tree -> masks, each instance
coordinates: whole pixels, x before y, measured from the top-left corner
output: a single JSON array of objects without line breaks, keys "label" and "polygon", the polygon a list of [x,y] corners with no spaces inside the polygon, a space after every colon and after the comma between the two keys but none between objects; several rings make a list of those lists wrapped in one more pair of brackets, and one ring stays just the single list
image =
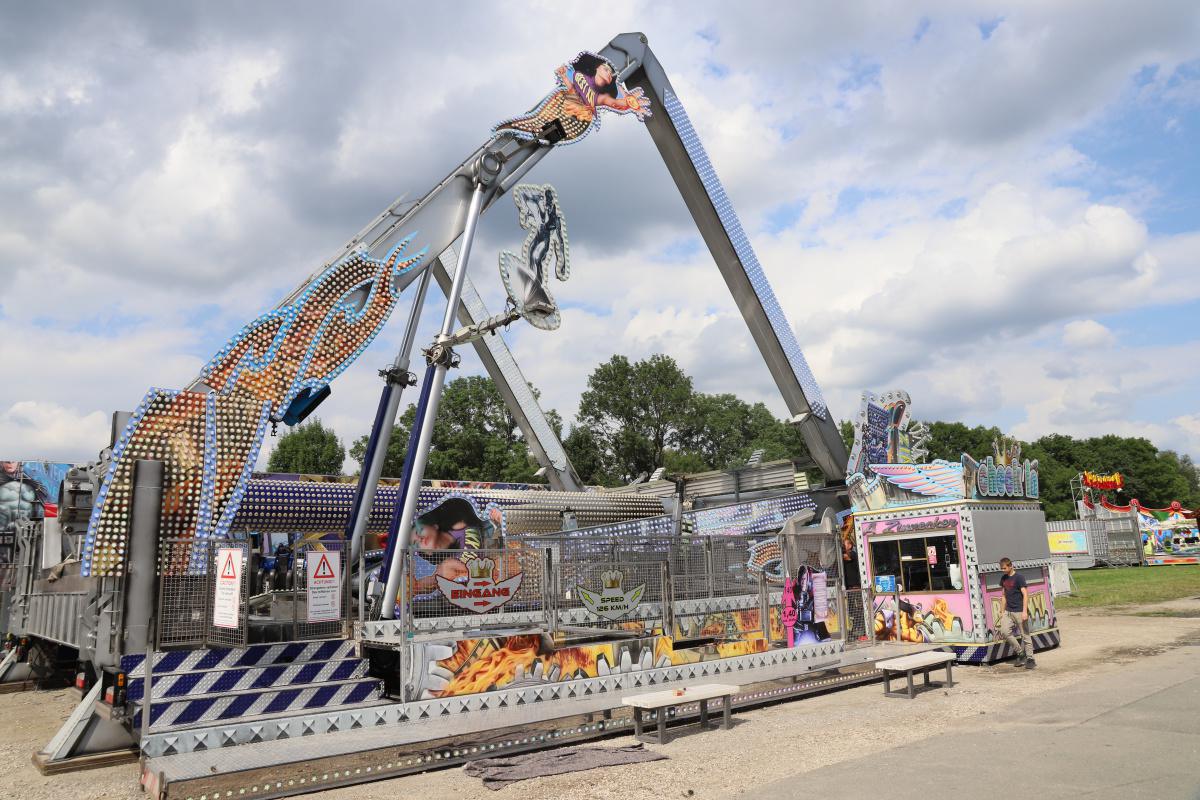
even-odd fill
[{"label": "tree", "polygon": [[663,464],[665,448],[676,444],[680,426],[688,413],[693,393],[691,380],[669,356],[658,354],[632,364],[625,356],[616,355],[596,368],[588,379],[588,389],[581,395],[577,427],[588,428],[589,445],[595,448],[599,466],[595,474],[619,481],[630,480],[642,472],[649,473]]},{"label": "tree", "polygon": [[725,469],[743,466],[754,450],[763,449],[763,461],[783,459],[800,459],[807,456],[806,446],[797,428],[776,418],[762,402],[751,405],[731,394],[695,394],[685,417],[680,425],[677,439],[681,453],[693,452],[699,456],[708,469]]},{"label": "tree", "polygon": [[268,470],[272,472],[301,473],[328,475],[340,475],[345,457],[345,450],[334,431],[323,426],[319,420],[314,418],[311,422],[304,422],[281,436],[269,459]]},{"label": "tree", "polygon": [[[483,481],[536,482],[534,474],[538,467],[531,456],[514,417],[510,413],[494,383],[483,376],[465,376],[446,383],[433,431],[432,442],[424,478]],[[409,405],[394,428],[382,474],[393,477],[401,476],[410,432],[415,421],[416,407]],[[362,465],[368,437],[363,435],[351,446],[351,456]],[[560,418],[552,409],[548,414],[552,425]]]}]

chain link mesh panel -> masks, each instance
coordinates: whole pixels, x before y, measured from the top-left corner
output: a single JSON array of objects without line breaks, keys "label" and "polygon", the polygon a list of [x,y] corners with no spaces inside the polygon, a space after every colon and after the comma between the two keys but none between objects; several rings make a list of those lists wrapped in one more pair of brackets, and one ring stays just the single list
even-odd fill
[{"label": "chain link mesh panel", "polygon": [[[293,617],[292,640],[327,639],[346,636],[350,594],[348,588],[347,564],[348,550],[345,539],[302,541],[294,549],[292,577],[292,611]],[[309,587],[310,561],[312,574],[318,583],[318,588],[312,592]],[[336,577],[336,598],[331,598],[325,594]],[[331,615],[336,612],[336,619],[323,619],[310,621],[310,616]],[[331,602],[337,605],[335,609],[330,608]]]},{"label": "chain link mesh panel", "polygon": [[208,628],[208,572],[189,571],[187,567],[187,554],[191,541],[190,536],[186,542],[180,538],[163,538],[160,543],[158,565],[157,643],[159,649],[204,647]]},{"label": "chain link mesh panel", "polygon": [[668,578],[666,562],[640,560],[632,562],[616,561],[612,562],[558,563],[559,577],[554,603],[559,628],[574,626],[622,630],[638,633],[648,633],[663,629],[663,608],[664,588]]},{"label": "chain link mesh panel", "polygon": [[[502,549],[479,549],[466,554],[461,550],[438,550],[410,551],[406,556],[406,585],[402,590],[403,616],[410,619],[437,620],[472,616],[478,618],[478,624],[485,625],[500,614],[518,612],[530,615],[530,622],[544,621],[545,591],[543,563],[543,552],[537,549],[516,546]],[[435,622],[426,629],[439,630],[444,628]],[[446,624],[444,629],[451,630],[462,626]]]}]

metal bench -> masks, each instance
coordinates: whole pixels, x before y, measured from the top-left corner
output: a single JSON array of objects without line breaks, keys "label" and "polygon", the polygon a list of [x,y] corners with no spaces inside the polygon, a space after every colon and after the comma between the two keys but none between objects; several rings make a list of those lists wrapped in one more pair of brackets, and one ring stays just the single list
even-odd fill
[{"label": "metal bench", "polygon": [[[722,712],[722,728],[728,730],[731,726],[732,696],[739,691],[740,686],[721,684],[696,685],[679,690],[667,690],[631,696],[622,699],[622,704],[634,708],[635,738],[660,744],[666,742],[666,713],[668,709],[681,705],[699,701],[700,725],[703,728],[708,726],[708,700],[724,697]],[[654,710],[655,716],[657,739],[652,739],[643,733],[643,710]]]},{"label": "metal bench", "polygon": [[[913,675],[918,672],[924,674],[924,687],[931,687],[930,671],[944,666],[946,670],[946,682],[937,685],[948,687],[953,687],[952,668],[956,655],[952,652],[932,651],[919,653],[878,662],[874,666],[883,672],[885,696],[914,698],[915,694]],[[891,678],[898,677],[902,672],[907,678],[907,691],[892,691],[890,684]]]}]

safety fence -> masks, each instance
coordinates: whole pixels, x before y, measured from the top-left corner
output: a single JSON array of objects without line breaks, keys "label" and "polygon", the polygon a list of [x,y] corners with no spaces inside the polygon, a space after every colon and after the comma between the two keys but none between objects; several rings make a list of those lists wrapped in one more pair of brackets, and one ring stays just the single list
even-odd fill
[{"label": "safety fence", "polygon": [[760,536],[634,536],[629,538],[550,535],[522,537],[497,550],[411,550],[404,558],[397,623],[389,630],[424,634],[537,628],[552,635],[625,634],[661,633],[686,641],[759,636],[776,641],[786,640],[784,605],[798,607],[796,631],[820,639],[862,640],[868,623],[860,590],[843,590],[839,541],[832,532]]},{"label": "safety fence", "polygon": [[343,539],[327,537],[319,540],[302,540],[271,557],[271,566],[266,571],[248,539],[222,539],[164,538],[160,543],[157,571],[156,642],[158,649],[187,649],[209,647],[241,647],[256,641],[297,641],[347,636],[351,604],[346,547]]},{"label": "safety fence", "polygon": [[[400,561],[403,572],[391,636],[532,630],[565,636],[665,634],[684,641],[761,637],[777,642],[803,636],[854,642],[866,634],[871,619],[858,590],[844,591],[838,538],[835,533],[808,532],[770,535],[583,537],[563,535],[512,537],[503,549],[409,550]],[[156,630],[158,648],[240,647],[253,642],[333,638],[349,635],[356,581],[343,540],[304,540],[273,556],[271,581],[247,540],[162,541]]]}]

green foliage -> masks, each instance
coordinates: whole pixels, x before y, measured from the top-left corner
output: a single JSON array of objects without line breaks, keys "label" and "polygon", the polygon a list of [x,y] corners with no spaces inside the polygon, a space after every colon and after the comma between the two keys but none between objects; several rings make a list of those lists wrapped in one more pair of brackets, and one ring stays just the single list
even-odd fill
[{"label": "green foliage", "polygon": [[844,443],[847,453],[851,452],[853,448],[853,444],[855,436],[854,423],[849,420],[844,420],[838,423],[839,432]]},{"label": "green foliage", "polygon": [[323,426],[317,418],[299,425],[281,436],[269,458],[268,470],[272,472],[317,474],[322,475],[340,475],[346,452],[334,431]]},{"label": "green foliage", "polygon": [[764,450],[763,460],[807,458],[806,448],[798,429],[774,417],[763,403],[750,404],[731,394],[707,394],[694,392],[691,379],[668,356],[656,355],[635,363],[618,355],[596,368],[581,399],[579,417],[564,445],[582,481],[605,485],[618,485],[663,466],[671,474],[690,473],[741,466],[757,448]]},{"label": "green foliage", "polygon": [[[515,419],[508,410],[495,384],[488,378],[480,376],[465,376],[446,383],[433,433],[431,450],[425,473],[425,478],[486,481],[537,482],[534,474],[538,467],[521,435]],[[410,432],[415,420],[415,405],[409,405],[394,428],[383,469],[384,476],[397,477],[401,474]],[[351,447],[349,455],[362,465],[368,437],[363,435]],[[557,414],[550,411],[551,423],[561,424]]]},{"label": "green foliage", "polygon": [[632,364],[625,356],[616,355],[596,368],[588,380],[588,389],[581,395],[577,427],[588,428],[591,446],[596,448],[599,467],[594,476],[606,482],[630,480],[643,472],[649,473],[663,464],[664,449],[678,443],[680,426],[686,417],[693,397],[692,381],[670,357],[658,354]]}]

